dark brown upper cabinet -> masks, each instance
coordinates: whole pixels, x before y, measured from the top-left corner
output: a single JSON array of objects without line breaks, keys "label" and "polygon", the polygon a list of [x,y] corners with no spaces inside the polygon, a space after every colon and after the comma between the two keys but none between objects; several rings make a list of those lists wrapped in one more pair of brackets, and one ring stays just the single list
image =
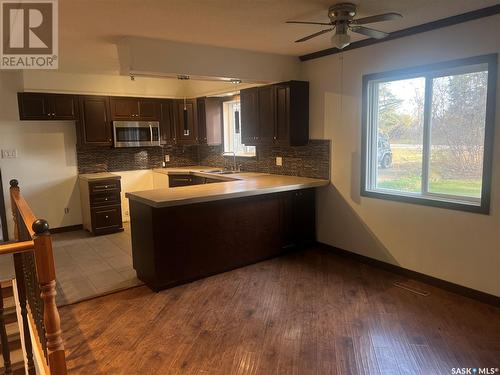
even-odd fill
[{"label": "dark brown upper cabinet", "polygon": [[309,83],[304,81],[290,81],[276,84],[241,90],[242,143],[250,145],[272,144],[282,146],[298,146],[307,144],[309,139]]},{"label": "dark brown upper cabinet", "polygon": [[72,95],[58,94],[34,93],[18,93],[18,103],[20,120],[75,120],[77,108],[76,100],[76,96]]},{"label": "dark brown upper cabinet", "polygon": [[274,86],[264,86],[258,88],[258,112],[259,120],[258,139],[257,137],[258,144],[272,144],[275,136],[275,91]]},{"label": "dark brown upper cabinet", "polygon": [[160,101],[160,136],[162,145],[170,145],[176,143],[176,129],[174,121],[173,107],[173,100],[165,100]]},{"label": "dark brown upper cabinet", "polygon": [[78,100],[79,104],[79,117],[77,121],[78,144],[86,146],[112,146],[112,126],[110,112],[109,97],[105,96],[79,96]]},{"label": "dark brown upper cabinet", "polygon": [[178,100],[174,100],[173,105],[174,121],[176,129],[176,143],[188,145],[195,144],[198,142],[198,122],[197,103],[196,99],[182,99]]},{"label": "dark brown upper cabinet", "polygon": [[242,143],[246,145],[254,145],[258,142],[259,126],[259,111],[258,88],[248,88],[240,91],[241,115],[241,129]]},{"label": "dark brown upper cabinet", "polygon": [[222,144],[223,111],[223,103],[221,98],[215,97],[206,97],[197,99],[198,115],[198,144],[218,145]]},{"label": "dark brown upper cabinet", "polygon": [[276,118],[275,127],[275,135],[274,144],[285,146],[299,146],[306,145],[309,140],[309,82],[303,81],[290,81],[274,85],[275,89],[275,114]]},{"label": "dark brown upper cabinet", "polygon": [[112,120],[159,121],[160,119],[160,114],[159,103],[157,99],[118,97],[111,97],[110,101],[111,109],[111,116]]}]

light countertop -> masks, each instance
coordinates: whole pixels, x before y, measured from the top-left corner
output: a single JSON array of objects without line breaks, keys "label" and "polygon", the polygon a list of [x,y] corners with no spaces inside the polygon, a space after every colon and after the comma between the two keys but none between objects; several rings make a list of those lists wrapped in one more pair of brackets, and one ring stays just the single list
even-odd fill
[{"label": "light countertop", "polygon": [[197,166],[192,167],[172,168],[155,169],[154,172],[166,174],[191,174],[214,179],[219,179],[225,182],[170,188],[166,188],[125,193],[127,198],[144,203],[153,207],[157,208],[199,203],[218,200],[251,196],[309,188],[319,187],[328,185],[328,180],[250,172],[245,172],[226,175],[220,175],[209,173],[209,171],[220,170],[220,168]]},{"label": "light countertop", "polygon": [[87,181],[94,181],[112,179],[118,179],[122,178],[118,175],[112,173],[104,172],[101,172],[97,173],[80,174],[79,177],[80,178]]}]

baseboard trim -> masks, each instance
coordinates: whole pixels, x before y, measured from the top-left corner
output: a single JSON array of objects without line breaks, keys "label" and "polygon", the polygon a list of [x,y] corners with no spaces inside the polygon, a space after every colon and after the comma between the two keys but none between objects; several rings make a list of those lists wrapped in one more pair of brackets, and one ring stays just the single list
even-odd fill
[{"label": "baseboard trim", "polygon": [[473,299],[496,307],[500,307],[500,297],[466,287],[431,276],[378,260],[335,247],[319,242],[318,241],[318,246],[337,255],[350,258],[355,260],[399,275],[417,280],[459,295]]},{"label": "baseboard trim", "polygon": [[75,225],[67,226],[55,228],[50,228],[50,233],[53,234],[67,232],[79,230],[83,229],[83,224],[79,224]]}]

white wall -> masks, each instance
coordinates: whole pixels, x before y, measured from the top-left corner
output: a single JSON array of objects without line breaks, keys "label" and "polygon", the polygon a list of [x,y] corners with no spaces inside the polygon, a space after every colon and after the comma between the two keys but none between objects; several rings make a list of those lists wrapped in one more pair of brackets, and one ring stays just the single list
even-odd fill
[{"label": "white wall", "polygon": [[[117,75],[65,73],[54,71],[25,70],[23,74],[23,91],[85,94],[148,97],[163,98],[179,98],[207,96],[234,91],[234,84],[226,82],[193,80],[185,81],[169,78],[136,77],[133,82],[128,76]],[[241,84],[238,89],[253,86],[250,84]]]},{"label": "white wall", "polygon": [[[5,198],[7,206],[7,216],[10,222],[9,181],[14,178],[19,180],[21,191],[33,210],[36,216],[47,219],[51,227],[57,227],[81,224],[81,216],[79,192],[76,182],[77,175],[76,154],[76,134],[74,122],[22,122],[18,121],[17,99],[16,94],[22,87],[22,77],[20,73],[14,72],[0,72],[0,149],[17,149],[18,157],[14,159],[0,159],[0,165]],[[63,213],[65,208],[71,209],[68,214]],[[10,236],[12,236],[12,226],[10,225]]]},{"label": "white wall", "polygon": [[121,74],[128,75],[130,71],[154,74],[186,74],[196,76],[230,78],[238,78],[248,82],[270,82],[296,79],[299,73],[300,63],[297,57],[291,56],[249,51],[245,50],[210,46],[139,37],[124,37],[118,44]]},{"label": "white wall", "polygon": [[130,192],[146,190],[150,190],[154,188],[153,179],[153,174],[152,170],[138,170],[134,171],[129,171],[113,172],[113,173],[121,176],[121,187],[122,191],[121,194],[122,216],[124,222],[130,221],[129,210],[129,202],[125,195],[126,192]]},{"label": "white wall", "polygon": [[498,88],[496,112],[496,125],[491,212],[490,216],[410,204],[360,197],[361,100],[362,75],[434,62],[490,53],[500,52],[500,15],[350,51],[306,62],[302,66],[302,78],[310,81],[310,137],[332,139],[331,185],[319,193],[318,216],[318,237],[319,241],[341,248],[495,295],[500,296],[500,134],[500,82]]}]

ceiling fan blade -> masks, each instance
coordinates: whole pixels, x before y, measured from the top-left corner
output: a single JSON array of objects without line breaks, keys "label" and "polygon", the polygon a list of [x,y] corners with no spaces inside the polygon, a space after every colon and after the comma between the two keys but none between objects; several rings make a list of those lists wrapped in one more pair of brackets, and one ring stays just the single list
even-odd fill
[{"label": "ceiling fan blade", "polygon": [[387,37],[389,34],[385,32],[380,31],[365,27],[361,26],[354,25],[350,26],[351,31],[371,37],[377,39],[381,39]]},{"label": "ceiling fan blade", "polygon": [[331,31],[334,30],[334,26],[333,28],[322,30],[313,34],[307,36],[302,38],[295,41],[295,43],[298,43],[303,42],[318,36]]},{"label": "ceiling fan blade", "polygon": [[352,24],[360,25],[384,21],[393,20],[402,18],[402,15],[398,13],[392,12],[388,13],[371,16],[357,19],[353,20]]},{"label": "ceiling fan blade", "polygon": [[286,23],[291,24],[304,24],[319,25],[330,26],[333,24],[329,23],[318,22],[300,21],[286,21]]}]

